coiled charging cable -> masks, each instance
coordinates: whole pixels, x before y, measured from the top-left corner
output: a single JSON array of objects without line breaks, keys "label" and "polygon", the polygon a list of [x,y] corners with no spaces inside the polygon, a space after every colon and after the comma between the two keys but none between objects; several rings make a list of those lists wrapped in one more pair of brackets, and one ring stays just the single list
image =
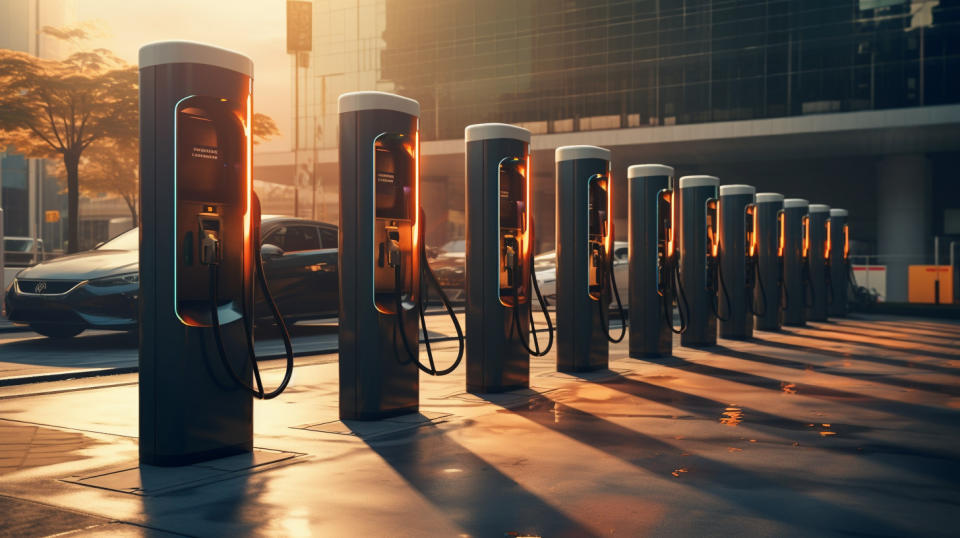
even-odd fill
[{"label": "coiled charging cable", "polygon": [[419,358],[419,352],[414,352],[404,329],[403,315],[404,309],[400,290],[402,289],[402,267],[399,263],[395,268],[396,321],[405,351],[421,371],[433,376],[443,376],[452,373],[460,364],[464,355],[465,343],[463,332],[458,319],[450,301],[427,262],[423,231],[425,227],[425,220],[424,213],[421,207],[420,211],[419,242],[420,247],[419,252],[421,267],[421,274],[417,276],[422,279],[424,273],[430,284],[437,290],[457,333],[459,347],[456,359],[447,369],[437,370],[433,354],[432,345],[426,325],[424,313],[427,295],[427,288],[421,285],[422,291],[418,300],[420,325],[423,335],[429,365],[424,365]]},{"label": "coiled charging cable", "polygon": [[[526,337],[522,333],[519,314],[519,289],[514,278],[511,286],[515,303],[513,309],[511,334],[515,334],[523,347],[531,356],[543,357],[551,350],[554,340],[554,327],[548,309],[549,305],[541,293],[533,266],[534,256],[531,247],[529,259],[531,282],[547,325],[548,339],[546,347],[541,351],[538,338],[534,325],[534,319],[532,305],[528,310],[530,330]],[[515,262],[513,270],[515,275],[520,273],[519,263]],[[534,345],[532,350],[529,345],[531,334]]]},{"label": "coiled charging cable", "polygon": [[682,283],[680,281],[680,276],[679,263],[672,263],[673,281],[671,285],[675,295],[677,303],[678,314],[680,319],[680,328],[678,329],[673,326],[672,313],[672,301],[667,301],[664,294],[660,293],[663,314],[666,322],[674,334],[682,334],[686,332],[688,324],[689,306]]},{"label": "coiled charging cable", "polygon": [[754,258],[750,262],[752,266],[752,270],[755,277],[762,301],[763,308],[761,309],[756,308],[756,301],[753,294],[754,289],[752,286],[748,288],[747,297],[751,313],[758,317],[762,317],[766,316],[768,309],[768,304],[761,272],[759,269],[759,260]]},{"label": "coiled charging cable", "polygon": [[277,325],[280,330],[285,349],[286,363],[284,378],[277,388],[265,394],[255,352],[251,317],[245,298],[243,302],[244,327],[248,358],[251,362],[256,387],[251,386],[241,378],[228,358],[224,346],[219,318],[217,293],[219,286],[219,259],[210,264],[210,311],[212,330],[218,354],[225,368],[237,385],[258,399],[269,400],[277,397],[286,389],[291,379],[294,363],[294,356],[289,332],[270,291],[265,277],[259,247],[254,254],[256,277]]},{"label": "coiled charging cable", "polygon": [[605,319],[605,311],[609,312],[609,304],[604,304],[602,291],[598,303],[600,319],[604,329],[604,333],[608,341],[612,343],[619,343],[624,339],[627,327],[626,316],[621,300],[615,277],[613,258],[608,261],[606,256],[605,249],[598,250],[600,258],[600,263],[606,270],[616,301],[621,324],[619,337],[614,338],[610,335],[609,328],[609,319]]}]

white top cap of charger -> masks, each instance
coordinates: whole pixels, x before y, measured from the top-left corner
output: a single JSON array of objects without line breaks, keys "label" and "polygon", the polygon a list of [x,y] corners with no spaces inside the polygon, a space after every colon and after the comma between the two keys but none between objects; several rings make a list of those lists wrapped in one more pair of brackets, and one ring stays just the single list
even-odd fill
[{"label": "white top cap of charger", "polygon": [[467,142],[491,139],[511,139],[518,140],[529,143],[531,138],[531,132],[524,128],[513,125],[501,123],[486,123],[470,125],[465,128],[465,141]]},{"label": "white top cap of charger", "polygon": [[392,93],[373,91],[360,91],[341,94],[338,100],[339,114],[367,110],[387,110],[400,112],[419,117],[420,111],[420,105],[418,101]]},{"label": "white top cap of charger", "polygon": [[831,209],[830,210],[830,216],[833,217],[844,217],[848,216],[848,211],[844,209],[838,208],[833,208]]},{"label": "white top cap of charger", "polygon": [[789,199],[785,199],[783,204],[784,208],[804,207],[804,208],[809,206],[808,200],[804,199],[794,198]]},{"label": "white top cap of charger", "polygon": [[810,204],[808,207],[808,213],[830,212],[830,206],[823,204]]},{"label": "white top cap of charger", "polygon": [[601,159],[609,161],[611,157],[611,152],[607,149],[595,146],[585,145],[575,145],[573,146],[566,146],[558,147],[555,151],[555,162],[583,159]]},{"label": "white top cap of charger", "polygon": [[632,165],[628,167],[628,173],[627,175],[629,179],[647,177],[670,176],[674,176],[674,168],[672,167],[660,164],[642,164],[638,165]]},{"label": "white top cap of charger", "polygon": [[763,193],[756,193],[756,202],[781,202],[784,200],[784,196],[781,193],[765,192]]},{"label": "white top cap of charger", "polygon": [[253,61],[248,57],[238,52],[193,41],[164,41],[151,43],[143,46],[139,49],[139,69],[157,65],[183,63],[192,63],[209,65],[228,69],[248,76],[253,78]]},{"label": "white top cap of charger", "polygon": [[679,189],[704,186],[712,186],[716,187],[719,183],[719,178],[707,175],[693,175],[689,176],[684,176],[679,179]]},{"label": "white top cap of charger", "polygon": [[726,185],[720,186],[719,191],[720,196],[739,195],[749,194],[754,195],[756,190],[754,186],[743,184],[733,184],[731,185]]}]

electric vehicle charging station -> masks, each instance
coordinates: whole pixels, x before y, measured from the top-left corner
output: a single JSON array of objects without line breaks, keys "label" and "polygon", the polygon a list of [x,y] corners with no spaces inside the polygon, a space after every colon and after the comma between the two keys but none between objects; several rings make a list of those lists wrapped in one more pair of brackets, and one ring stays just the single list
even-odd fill
[{"label": "electric vehicle charging station", "polygon": [[[758,282],[756,267],[756,218],[755,189],[752,185],[720,185],[719,190],[720,197],[719,256],[720,272],[726,285],[726,292],[719,295],[719,311],[727,313],[727,318],[718,320],[720,337],[730,339],[747,339],[753,336],[753,316],[758,310],[754,304],[754,295]],[[763,280],[759,278],[759,287],[765,286]]]},{"label": "electric vehicle charging station", "polygon": [[[657,164],[632,165],[628,168],[629,224],[628,242],[629,246],[629,355],[635,358],[668,357],[672,355],[672,333],[682,333],[687,312],[683,305],[684,299],[678,288],[677,269],[673,219],[674,168]],[[673,327],[673,302],[676,297],[678,301],[681,319],[680,330]]]},{"label": "electric vehicle charging station", "polygon": [[[458,365],[463,355],[464,342],[460,326],[446,297],[426,263],[423,240],[424,214],[419,203],[419,105],[417,101],[389,93],[367,91],[342,94],[339,98],[340,133],[339,152],[340,174],[339,269],[340,299],[339,341],[340,419],[372,420],[419,411],[419,370],[434,376],[450,374]],[[460,350],[452,365],[443,371],[435,367],[423,313],[427,289],[422,284],[424,275],[439,292],[458,335]],[[418,318],[423,329],[429,367],[419,360]]]},{"label": "electric vehicle charging station", "polygon": [[717,297],[722,285],[717,262],[719,241],[718,230],[718,178],[704,175],[682,176],[679,181],[678,200],[674,205],[676,213],[675,220],[679,251],[679,280],[689,306],[687,325],[681,337],[681,346],[696,347],[715,345],[717,337],[717,316],[718,310]]},{"label": "electric vehicle charging station", "polygon": [[755,318],[755,330],[778,331],[781,327],[781,310],[784,305],[783,301],[784,291],[783,235],[781,226],[784,196],[778,193],[756,193],[756,264],[758,281],[762,280],[764,286],[755,287],[754,300],[757,307]]},{"label": "electric vehicle charging station", "polygon": [[[553,339],[550,317],[536,282],[533,270],[534,229],[532,219],[529,145],[531,132],[520,127],[497,123],[470,125],[465,129],[466,163],[466,330],[469,337],[466,344],[467,390],[474,393],[493,393],[529,387],[529,355],[542,356],[549,351]],[[548,345],[541,351],[536,333],[532,334],[532,299],[536,293],[548,325]],[[528,346],[532,339],[534,350]]]},{"label": "electric vehicle charging station", "polygon": [[783,265],[783,284],[785,303],[783,310],[782,325],[791,326],[802,326],[806,324],[806,312],[808,291],[807,258],[809,244],[807,211],[809,203],[806,199],[790,198],[783,201],[783,211],[780,217],[781,246]]},{"label": "electric vehicle charging station", "polygon": [[610,338],[607,316],[609,309],[611,289],[620,304],[612,269],[613,226],[611,193],[610,150],[593,146],[564,146],[555,150],[556,174],[556,245],[557,251],[556,279],[557,367],[560,372],[577,372],[604,369],[608,364],[608,341],[621,341],[627,328],[622,325],[620,337]]},{"label": "electric vehicle charging station", "polygon": [[[175,41],[147,44],[139,52],[140,80],[141,196],[139,398],[140,462],[148,465],[179,465],[252,451],[252,396],[270,399],[283,391],[290,379],[293,358],[288,336],[268,291],[259,260],[259,203],[252,189],[252,60],[236,52],[192,42]],[[252,320],[254,281],[257,277],[286,338],[287,373],[280,387],[268,394],[263,391],[253,352]],[[257,388],[251,387],[251,374],[255,377]]]},{"label": "electric vehicle charging station", "polygon": [[823,204],[809,204],[808,209],[808,247],[807,257],[809,281],[809,285],[811,292],[811,299],[806,318],[811,321],[828,321],[830,294],[828,287],[827,267],[829,243],[829,219],[830,207]]},{"label": "electric vehicle charging station", "polygon": [[826,248],[827,256],[827,271],[829,294],[830,294],[829,313],[830,317],[844,317],[847,313],[848,291],[851,279],[850,268],[848,263],[849,249],[849,242],[848,211],[844,209],[832,208],[829,213],[828,228],[828,244]]}]

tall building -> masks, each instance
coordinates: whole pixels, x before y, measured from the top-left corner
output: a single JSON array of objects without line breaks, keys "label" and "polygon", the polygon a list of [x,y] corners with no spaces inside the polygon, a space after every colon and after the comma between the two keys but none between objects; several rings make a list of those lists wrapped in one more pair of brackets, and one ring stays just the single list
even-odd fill
[{"label": "tall building", "polygon": [[[427,185],[428,241],[436,244],[463,234],[463,128],[472,123],[496,121],[519,124],[533,131],[534,208],[542,250],[553,243],[553,149],[566,144],[596,144],[612,149],[616,189],[626,189],[625,172],[630,163],[661,162],[677,167],[679,173],[712,173],[724,183],[750,183],[762,189],[849,209],[857,254],[874,256],[866,261],[888,265],[888,299],[906,300],[906,265],[932,262],[933,235],[960,240],[960,185],[955,174],[960,162],[960,2],[953,0],[550,0],[475,2],[471,0],[315,0],[313,54],[302,75],[309,98],[297,108],[303,141],[316,131],[315,170],[328,194],[336,189],[336,97],[345,90],[389,90],[418,100],[422,105],[423,180]],[[290,155],[272,155],[258,166],[259,178],[290,183]],[[616,207],[620,235],[625,235],[626,198],[621,196]]]},{"label": "tall building", "polygon": [[[47,248],[61,248],[65,235],[63,228],[64,221],[46,222],[45,210],[58,210],[65,218],[66,200],[58,180],[47,172],[46,159],[30,159],[15,153],[3,153],[0,147],[0,205],[4,210],[4,235],[42,238]],[[73,0],[11,0],[0,3],[0,48],[25,52],[44,58],[60,58],[67,51],[62,44],[43,36],[42,31],[44,26],[62,26],[75,22],[75,6]]]}]

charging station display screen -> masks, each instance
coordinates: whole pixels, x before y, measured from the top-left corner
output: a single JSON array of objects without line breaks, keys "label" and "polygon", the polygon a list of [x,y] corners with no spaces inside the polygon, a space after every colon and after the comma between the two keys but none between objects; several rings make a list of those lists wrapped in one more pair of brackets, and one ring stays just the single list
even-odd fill
[{"label": "charging station display screen", "polygon": [[390,219],[409,219],[409,199],[412,193],[410,182],[404,180],[404,176],[409,174],[405,166],[406,155],[401,146],[394,148],[377,145],[375,152],[375,209],[377,218]]},{"label": "charging station display screen", "polygon": [[499,184],[500,226],[504,228],[514,228],[521,229],[523,225],[523,205],[525,185],[525,179],[517,163],[505,163],[501,166]]},{"label": "charging station display screen", "polygon": [[203,194],[217,191],[217,179],[221,178],[220,150],[216,127],[212,119],[182,111],[179,115],[179,136],[178,175],[184,179],[180,186],[182,194],[189,199],[206,198]]},{"label": "charging station display screen", "polygon": [[607,186],[605,178],[599,178],[590,182],[589,201],[589,234],[597,236],[605,235],[606,230],[607,208],[608,204],[607,197]]},{"label": "charging station display screen", "polygon": [[[193,106],[177,111],[177,185],[179,196],[184,199],[198,201],[217,199],[222,199],[225,194],[234,194],[237,190],[233,182],[241,176],[242,161],[238,158],[242,153],[242,126],[236,121],[231,121],[231,116],[211,109]],[[236,202],[233,196],[223,202],[231,203]],[[232,167],[227,163],[233,163]]]}]

